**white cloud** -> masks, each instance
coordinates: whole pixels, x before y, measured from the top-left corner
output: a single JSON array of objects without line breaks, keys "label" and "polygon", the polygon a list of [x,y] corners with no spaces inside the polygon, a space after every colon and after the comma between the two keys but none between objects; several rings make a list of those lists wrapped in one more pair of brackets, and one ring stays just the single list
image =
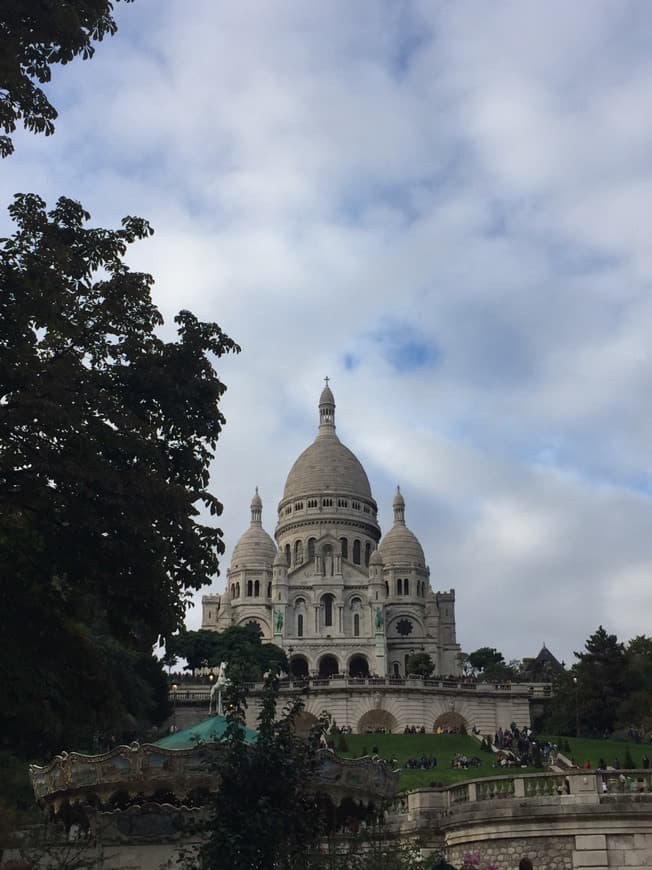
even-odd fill
[{"label": "white cloud", "polygon": [[[125,212],[149,217],[157,234],[130,252],[131,263],[156,275],[155,297],[169,322],[182,306],[219,323],[243,346],[243,354],[218,365],[230,388],[223,403],[228,423],[215,460],[213,486],[226,505],[223,523],[229,552],[247,524],[253,487],[260,486],[270,532],[286,473],[313,433],[322,376],[333,377],[340,433],[366,465],[387,529],[394,485],[401,482],[408,504],[408,522],[424,543],[435,587],[457,589],[460,641],[466,649],[495,644],[509,657],[535,654],[541,641],[567,660],[601,621],[624,637],[647,631],[646,578],[652,565],[649,395],[652,263],[647,229],[652,170],[652,134],[647,109],[652,73],[647,42],[652,10],[640,3],[499,2],[307,4],[293,1],[223,3],[193,0],[192,8],[143,0],[118,7],[120,33],[99,46],[96,58],[55,71],[51,94],[62,112],[53,139],[18,135],[16,156],[4,163],[0,184],[5,203],[14,190],[36,190],[52,202],[61,192],[81,199],[99,223],[115,224]],[[399,329],[436,353],[424,366],[401,370],[387,346]]]}]

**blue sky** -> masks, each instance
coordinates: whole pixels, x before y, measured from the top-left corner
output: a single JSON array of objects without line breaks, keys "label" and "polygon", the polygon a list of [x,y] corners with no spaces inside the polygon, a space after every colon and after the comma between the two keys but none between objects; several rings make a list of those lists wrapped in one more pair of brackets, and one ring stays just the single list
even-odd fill
[{"label": "blue sky", "polygon": [[214,490],[223,501],[227,555],[214,589],[222,588],[231,549],[248,522],[251,493],[260,486],[266,528],[273,533],[276,506],[291,464],[314,435],[321,380],[329,374],[337,405],[338,433],[365,465],[387,530],[394,486],[401,483],[409,524],[425,546],[433,589],[457,589],[458,638],[465,650],[497,645],[509,658],[536,654],[542,641],[567,661],[600,622],[624,639],[652,630],[651,362],[652,309],[649,204],[652,192],[651,55],[652,6],[644,0],[458,2],[246,2],[138,0],[116,6],[120,32],[97,47],[96,58],[55,70],[48,92],[61,112],[54,138],[17,134],[15,155],[0,166],[2,202],[18,191],[37,191],[51,203],[61,193],[81,199],[97,223],[116,225],[125,213],[148,217],[157,234],[130,251],[130,262],[156,276],[155,297],[169,324],[180,307],[220,323],[244,348],[241,356],[221,362],[228,423],[214,464]]}]

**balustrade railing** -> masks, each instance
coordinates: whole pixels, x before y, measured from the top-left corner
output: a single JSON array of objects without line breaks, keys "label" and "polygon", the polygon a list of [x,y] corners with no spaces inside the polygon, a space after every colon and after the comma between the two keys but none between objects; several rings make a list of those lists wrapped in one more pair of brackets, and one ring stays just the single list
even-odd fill
[{"label": "balustrade railing", "polygon": [[652,802],[652,770],[582,770],[569,771],[565,773],[517,774],[471,780],[444,788],[420,789],[407,794],[408,812],[421,806],[426,792],[440,794],[437,804],[444,811],[482,802],[487,803],[515,799],[522,805],[523,801],[557,800],[562,801],[580,796],[584,798],[592,796],[591,801],[597,803],[624,795],[640,796],[647,793]]},{"label": "balustrade railing", "polygon": [[[432,679],[392,677],[355,677],[340,674],[329,677],[296,677],[280,680],[281,691],[300,690],[308,687],[323,690],[336,690],[344,688],[348,690],[375,688],[384,687],[399,690],[425,689],[430,690],[455,691],[463,694],[485,692],[502,694],[508,692],[520,695],[549,694],[545,686],[534,687],[530,685],[515,683],[507,684],[479,683],[462,680]],[[202,681],[195,683],[185,680],[170,684],[170,697],[172,701],[176,695],[177,702],[191,702],[204,698],[208,700],[213,683]],[[246,687],[254,691],[262,690],[262,683],[249,683]]]}]

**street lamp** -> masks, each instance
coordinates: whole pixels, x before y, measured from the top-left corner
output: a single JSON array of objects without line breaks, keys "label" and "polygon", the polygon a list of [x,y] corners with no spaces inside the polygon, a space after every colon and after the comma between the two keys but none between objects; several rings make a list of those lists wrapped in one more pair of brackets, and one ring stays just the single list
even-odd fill
[{"label": "street lamp", "polygon": [[174,731],[176,731],[176,709],[177,693],[178,685],[174,682],[171,687],[173,694],[173,709],[172,726]]},{"label": "street lamp", "polygon": [[575,706],[576,728],[576,737],[579,738],[580,734],[579,712],[578,699],[578,678],[575,676],[573,680],[575,692]]}]

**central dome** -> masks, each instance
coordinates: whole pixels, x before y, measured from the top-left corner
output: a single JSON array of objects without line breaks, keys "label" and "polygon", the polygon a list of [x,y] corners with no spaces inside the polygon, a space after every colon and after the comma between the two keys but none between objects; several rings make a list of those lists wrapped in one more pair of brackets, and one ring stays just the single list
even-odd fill
[{"label": "central dome", "polygon": [[336,492],[372,500],[370,484],[364,468],[352,451],[342,444],[336,434],[334,420],[335,402],[328,384],[322,392],[319,403],[320,421],[319,431],[315,440],[297,459],[290,470],[284,489],[283,500],[324,492]]},{"label": "central dome", "polygon": [[368,499],[372,498],[369,481],[363,467],[352,451],[342,444],[334,433],[330,437],[321,434],[297,459],[291,469],[285,485],[283,499],[330,491],[360,496]]}]

